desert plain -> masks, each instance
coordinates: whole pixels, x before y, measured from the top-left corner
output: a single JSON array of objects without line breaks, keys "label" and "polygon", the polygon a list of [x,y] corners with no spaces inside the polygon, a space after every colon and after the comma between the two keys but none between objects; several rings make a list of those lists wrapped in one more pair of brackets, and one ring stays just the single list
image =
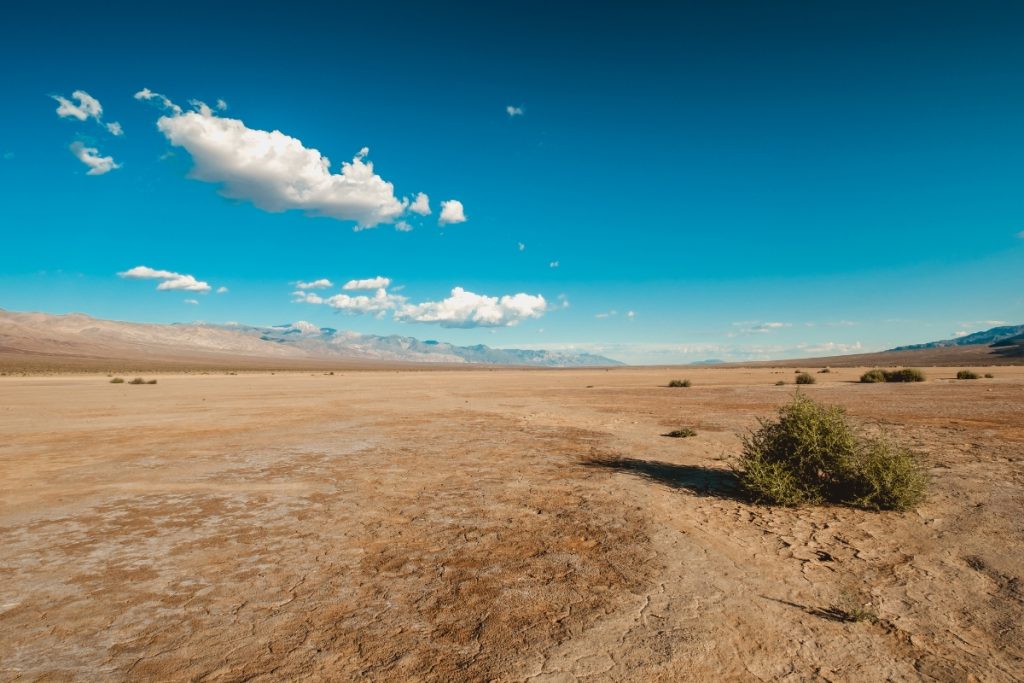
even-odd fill
[{"label": "desert plain", "polygon": [[[1024,679],[1024,367],[976,368],[994,378],[957,382],[954,368],[924,368],[929,380],[918,384],[857,384],[862,368],[836,368],[800,390],[823,402],[839,404],[866,430],[886,429],[924,456],[931,480],[927,501],[912,513],[880,512],[829,506],[794,509],[756,505],[740,493],[729,465],[745,432],[793,397],[793,366],[751,368],[455,369],[148,374],[157,385],[112,384],[101,372],[0,378],[0,681],[775,681],[1010,681]],[[697,431],[687,439],[661,436],[683,426]],[[666,388],[669,379],[691,379],[690,388]]]}]

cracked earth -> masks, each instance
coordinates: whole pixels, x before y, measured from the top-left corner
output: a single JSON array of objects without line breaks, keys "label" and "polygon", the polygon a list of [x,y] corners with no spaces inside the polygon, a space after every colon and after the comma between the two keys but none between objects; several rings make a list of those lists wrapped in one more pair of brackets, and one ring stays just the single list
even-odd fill
[{"label": "cracked earth", "polygon": [[[879,513],[830,507],[790,510],[752,505],[738,494],[727,463],[740,448],[740,434],[792,396],[792,369],[686,369],[691,389],[664,388],[681,370],[423,371],[160,376],[157,385],[112,385],[101,375],[0,378],[0,681],[261,681],[294,680],[529,681],[774,680],[1013,681],[1024,668],[1024,368],[1001,366],[990,381],[956,382],[954,369],[928,369],[929,382],[912,385],[857,385],[858,369],[835,370],[804,390],[818,400],[841,404],[868,429],[886,428],[927,457],[933,485],[927,502],[913,513]],[[659,435],[682,426],[696,429],[696,437],[672,440]],[[871,618],[849,619],[859,607]]]}]

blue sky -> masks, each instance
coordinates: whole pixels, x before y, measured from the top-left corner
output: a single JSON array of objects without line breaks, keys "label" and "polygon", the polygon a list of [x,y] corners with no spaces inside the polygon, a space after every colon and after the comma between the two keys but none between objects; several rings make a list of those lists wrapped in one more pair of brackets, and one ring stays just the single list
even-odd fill
[{"label": "blue sky", "polygon": [[[136,3],[8,8],[9,28],[0,49],[7,106],[0,142],[0,307],[150,322],[202,321],[274,324],[303,320],[336,328],[503,346],[588,349],[634,363],[805,356],[880,349],[1024,319],[1024,6],[1014,2],[909,3],[625,3],[609,10],[583,3],[455,4],[181,3],[150,9]],[[466,221],[438,226],[443,201],[459,201]],[[341,289],[346,282],[388,278],[386,289]],[[429,196],[429,216],[410,211],[419,192]],[[297,290],[296,284],[325,278],[330,288]],[[164,274],[127,278],[139,265]],[[342,161],[364,176],[340,179]],[[74,92],[81,90],[103,107],[96,111]]]}]

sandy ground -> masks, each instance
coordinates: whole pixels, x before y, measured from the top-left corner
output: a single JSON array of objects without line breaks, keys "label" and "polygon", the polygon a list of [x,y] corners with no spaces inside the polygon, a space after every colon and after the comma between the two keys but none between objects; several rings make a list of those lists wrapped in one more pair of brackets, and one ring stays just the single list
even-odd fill
[{"label": "sandy ground", "polygon": [[[930,499],[915,513],[878,513],[829,507],[794,510],[754,506],[738,496],[726,461],[739,451],[740,434],[793,394],[792,369],[355,372],[320,374],[159,375],[157,385],[111,385],[104,376],[0,378],[0,679],[105,681],[424,680],[434,681],[881,680],[1008,681],[1024,678],[1024,368],[994,368],[995,379],[953,381],[954,370],[930,370],[928,383],[905,385],[857,385],[858,369],[836,370],[805,390],[815,398],[845,405],[856,420],[889,429],[927,456],[933,481]],[[659,434],[684,425],[697,429],[697,437],[670,440]],[[848,622],[844,616],[863,604],[876,619]],[[689,390],[662,386],[676,376],[694,380]]]}]

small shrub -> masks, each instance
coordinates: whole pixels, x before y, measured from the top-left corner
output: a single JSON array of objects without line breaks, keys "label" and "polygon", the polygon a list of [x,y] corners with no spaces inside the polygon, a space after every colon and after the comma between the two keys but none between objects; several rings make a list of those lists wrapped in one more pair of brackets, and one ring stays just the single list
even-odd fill
[{"label": "small shrub", "polygon": [[859,380],[863,383],[896,382],[920,382],[925,380],[925,376],[921,370],[913,368],[903,368],[905,369],[892,370],[873,369],[863,374]]},{"label": "small shrub", "polygon": [[991,373],[985,373],[984,376],[986,378],[994,378],[994,375]]},{"label": "small shrub", "polygon": [[795,379],[795,383],[799,385],[807,385],[816,383],[816,380],[814,376],[808,373],[804,372],[797,375]]},{"label": "small shrub", "polygon": [[777,421],[759,420],[760,427],[744,438],[742,454],[733,466],[743,488],[758,502],[794,506],[810,503],[834,502],[876,510],[909,510],[923,500],[927,483],[925,472],[914,453],[884,437],[873,439],[862,438],[849,423],[842,407],[821,405],[798,393],[790,404],[779,409]]},{"label": "small shrub", "polygon": [[913,452],[895,443],[886,435],[865,442],[858,451],[850,478],[848,504],[870,509],[906,511],[912,509],[923,501],[927,484],[926,473]]},{"label": "small shrub", "polygon": [[117,384],[121,384],[125,382],[124,378],[118,377],[113,377],[110,381],[110,383]]},{"label": "small shrub", "polygon": [[828,367],[826,367],[818,371],[818,374],[827,374],[831,373],[831,369]]},{"label": "small shrub", "polygon": [[957,372],[956,378],[959,380],[970,380],[979,379],[979,375],[973,371],[967,370],[962,370]]},{"label": "small shrub", "polygon": [[921,382],[925,381],[925,375],[921,370],[914,368],[906,368],[902,369],[884,372],[886,382]]},{"label": "small shrub", "polygon": [[683,428],[681,429],[674,430],[662,435],[666,437],[679,438],[693,437],[697,435],[696,431],[690,428]]},{"label": "small shrub", "polygon": [[151,379],[146,382],[146,384],[154,385],[157,384],[157,380],[155,379]]},{"label": "small shrub", "polygon": [[134,385],[138,385],[145,384],[146,382],[143,378],[139,377],[137,377],[127,382],[130,384]]},{"label": "small shrub", "polygon": [[884,371],[880,369],[875,369],[864,373],[860,379],[860,383],[881,383],[886,382],[886,376]]},{"label": "small shrub", "polygon": [[673,388],[687,388],[692,386],[691,380],[687,379],[680,380],[678,379],[674,379],[669,382],[667,386]]},{"label": "small shrub", "polygon": [[776,382],[776,386],[783,386],[787,383],[783,380],[780,380]]}]

